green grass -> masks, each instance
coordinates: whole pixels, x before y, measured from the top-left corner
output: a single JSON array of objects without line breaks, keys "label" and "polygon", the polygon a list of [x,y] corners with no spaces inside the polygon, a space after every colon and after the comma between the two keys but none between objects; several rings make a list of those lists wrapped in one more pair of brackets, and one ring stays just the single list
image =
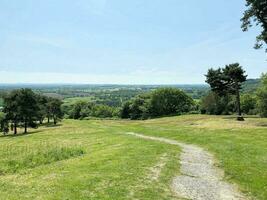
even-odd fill
[{"label": "green grass", "polygon": [[[100,120],[90,120],[82,121],[67,120],[63,121],[62,126],[41,128],[31,134],[14,137],[0,137],[0,169],[6,169],[0,176],[0,199],[140,199],[176,199],[170,190],[171,178],[179,173],[179,163],[178,156],[180,151],[178,147],[153,141],[148,141],[124,134],[127,132],[135,132],[150,135],[169,138],[201,146],[214,154],[218,165],[225,170],[225,176],[227,180],[238,185],[243,192],[256,199],[265,200],[267,196],[267,119],[247,118],[245,122],[239,122],[230,117],[197,115],[187,115],[183,116],[157,119],[144,121]],[[166,164],[157,180],[153,180],[153,169],[161,159],[163,155],[166,156]],[[13,170],[14,166],[18,166],[18,170]],[[9,161],[16,164],[8,165]]]},{"label": "green grass", "polygon": [[[9,173],[13,173],[30,168],[33,168],[42,165],[48,164],[62,160],[68,159],[74,157],[80,156],[84,154],[85,153],[83,149],[81,148],[75,148],[63,147],[57,148],[59,147],[53,147],[55,148],[43,149],[39,149],[36,151],[30,153],[28,152],[20,152],[20,157],[10,159],[2,160],[1,165],[2,169],[0,169],[0,173],[2,174]],[[21,153],[27,154],[25,156],[21,156]]]},{"label": "green grass", "polygon": [[124,129],[145,134],[150,135],[174,139],[180,141],[192,144],[198,144],[211,152],[216,156],[219,166],[225,170],[225,178],[229,181],[237,184],[243,192],[252,197],[263,200],[267,199],[267,119],[251,118],[247,118],[245,122],[237,122],[234,118],[199,115],[187,115],[189,116],[184,116],[152,120],[141,122],[132,122],[130,126],[128,121],[127,124],[127,128]]},{"label": "green grass", "polygon": [[[19,170],[14,171],[10,170],[6,173],[0,175],[0,195],[1,199],[175,199],[169,187],[172,176],[178,172],[179,168],[177,157],[180,150],[176,147],[151,141],[147,141],[125,135],[119,129],[109,130],[105,124],[101,125],[100,121],[81,121],[65,120],[62,126],[58,126],[53,128],[43,127],[31,134],[14,137],[0,137],[0,159],[5,160],[16,161],[19,165]],[[59,151],[56,155],[59,159],[54,159],[55,155],[48,149],[47,154],[41,154],[41,161],[36,165],[31,165],[33,159],[39,158],[33,155],[34,148],[45,148],[52,149],[57,146],[69,147],[73,150],[78,149],[78,155],[81,148],[84,152],[81,156],[68,156],[60,156],[66,151]],[[157,164],[163,154],[167,155],[166,165],[157,181],[151,181],[151,168]],[[6,162],[1,162],[0,166],[4,166]],[[51,159],[48,155],[53,155]]]}]

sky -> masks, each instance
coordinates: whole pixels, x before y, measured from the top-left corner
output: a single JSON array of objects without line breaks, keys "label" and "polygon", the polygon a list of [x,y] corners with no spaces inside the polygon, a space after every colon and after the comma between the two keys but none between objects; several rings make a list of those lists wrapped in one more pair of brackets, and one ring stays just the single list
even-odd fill
[{"label": "sky", "polygon": [[222,0],[103,0],[0,0],[0,83],[69,83],[116,84],[190,84],[205,83],[204,75],[209,68],[223,67],[227,64],[238,62],[243,66],[247,73],[249,78],[258,78],[262,72],[267,72],[267,59],[265,51],[253,49],[255,38],[259,31],[255,28],[248,32],[242,32],[240,19],[245,9],[245,0],[226,1]]}]

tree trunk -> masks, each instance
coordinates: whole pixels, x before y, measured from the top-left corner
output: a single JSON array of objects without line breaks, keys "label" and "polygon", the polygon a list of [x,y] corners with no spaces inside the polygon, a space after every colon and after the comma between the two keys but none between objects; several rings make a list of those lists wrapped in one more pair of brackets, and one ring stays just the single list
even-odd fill
[{"label": "tree trunk", "polygon": [[48,123],[50,123],[50,117],[48,115],[47,120],[48,118]]},{"label": "tree trunk", "polygon": [[15,120],[14,125],[14,135],[18,134],[17,133],[17,122]]},{"label": "tree trunk", "polygon": [[27,121],[25,121],[24,124],[24,133],[27,133]]},{"label": "tree trunk", "polygon": [[243,119],[241,110],[240,99],[240,94],[239,89],[237,89],[236,94],[237,108],[237,115],[238,113],[237,120],[240,121],[244,121],[244,117]]},{"label": "tree trunk", "polygon": [[56,117],[53,117],[54,121],[54,125],[56,125],[57,124]]}]

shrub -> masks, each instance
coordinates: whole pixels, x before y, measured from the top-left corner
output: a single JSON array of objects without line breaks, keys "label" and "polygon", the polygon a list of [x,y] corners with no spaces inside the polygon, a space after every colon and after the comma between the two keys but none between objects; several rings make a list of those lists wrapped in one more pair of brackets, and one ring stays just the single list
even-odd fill
[{"label": "shrub", "polygon": [[246,114],[256,114],[256,106],[257,102],[255,96],[253,96],[249,94],[245,94],[241,96],[241,110]]},{"label": "shrub", "polygon": [[193,99],[187,95],[183,91],[173,88],[163,88],[161,89],[155,90],[151,95],[150,109],[152,116],[162,116],[167,115],[180,114],[188,112],[192,109],[193,103]]},{"label": "shrub", "polygon": [[223,96],[219,96],[219,95],[213,92],[210,92],[209,94],[201,99],[200,108],[201,113],[204,114],[218,115],[225,114],[225,115],[233,113],[236,109],[235,107],[235,103],[233,100],[232,96],[228,95]]}]

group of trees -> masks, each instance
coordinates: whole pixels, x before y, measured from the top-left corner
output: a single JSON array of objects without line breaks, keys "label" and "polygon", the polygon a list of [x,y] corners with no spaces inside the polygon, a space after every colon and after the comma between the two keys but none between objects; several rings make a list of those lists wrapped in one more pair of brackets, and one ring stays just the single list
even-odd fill
[{"label": "group of trees", "polygon": [[242,84],[246,79],[245,71],[242,68],[238,63],[228,65],[224,68],[212,69],[209,70],[206,76],[206,82],[210,84],[211,90],[209,94],[201,99],[200,105],[200,109],[201,113],[221,115],[222,114],[232,114],[237,111],[238,115],[238,120],[243,120],[242,113],[250,115],[254,115],[258,114],[263,117],[267,117],[267,74],[263,74],[261,78],[261,83],[258,89],[254,92],[245,93],[240,95],[240,91]]},{"label": "group of trees", "polygon": [[63,105],[62,108],[66,118],[75,119],[95,118],[108,118],[119,117],[119,109],[116,107],[112,107],[107,105],[92,103],[94,102],[88,102],[84,101],[80,100],[82,101],[78,101],[73,104],[68,105]]},{"label": "group of trees", "polygon": [[14,131],[14,134],[17,134],[17,126],[24,126],[24,133],[27,133],[27,127],[37,127],[38,121],[41,125],[46,117],[49,123],[52,118],[55,124],[64,116],[61,110],[61,106],[62,102],[59,99],[48,97],[34,93],[31,89],[20,89],[18,90],[14,90],[7,94],[4,98],[4,106],[2,112],[0,116],[1,124],[1,130],[5,133],[9,132],[10,129]]},{"label": "group of trees", "polygon": [[182,91],[178,89],[172,88],[162,88],[156,90],[149,93],[140,95],[125,103],[122,108],[121,113],[121,118],[140,119],[145,119],[163,116],[174,115],[185,113],[191,111],[194,107],[194,102],[192,98]]},{"label": "group of trees", "polygon": [[129,100],[124,103],[122,107],[113,107],[106,105],[83,101],[78,101],[73,104],[69,105],[63,105],[62,108],[65,114],[66,118],[74,119],[97,118],[105,118],[144,119],[168,115],[172,115],[184,113],[190,111],[193,107],[193,99],[180,90],[172,88],[164,88],[160,89],[157,89],[151,92],[146,93],[138,95]]}]

